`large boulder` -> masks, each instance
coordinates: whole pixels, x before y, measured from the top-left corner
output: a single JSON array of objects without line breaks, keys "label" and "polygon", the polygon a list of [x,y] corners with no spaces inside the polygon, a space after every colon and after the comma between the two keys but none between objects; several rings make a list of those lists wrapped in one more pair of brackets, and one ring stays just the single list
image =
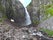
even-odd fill
[{"label": "large boulder", "polygon": [[[2,10],[4,16],[11,21],[11,20],[14,20],[15,23],[19,25],[23,25],[23,24],[26,25],[26,21],[28,21],[26,17],[27,15],[26,15],[26,11],[28,11],[28,10],[26,10],[26,8],[24,8],[23,4],[19,0],[2,0],[0,1],[1,5],[3,5],[4,8],[3,8],[4,12]],[[30,14],[32,12],[32,10],[29,11]],[[29,15],[31,15],[29,14]],[[5,9],[4,9],[5,8]],[[31,9],[31,8],[30,8]],[[25,10],[26,10],[26,11]]]},{"label": "large boulder", "polygon": [[6,9],[6,15],[9,20],[13,19],[17,24],[21,25],[25,20],[25,12],[26,14],[25,9],[24,7],[19,0],[4,0],[6,1],[5,5]]}]

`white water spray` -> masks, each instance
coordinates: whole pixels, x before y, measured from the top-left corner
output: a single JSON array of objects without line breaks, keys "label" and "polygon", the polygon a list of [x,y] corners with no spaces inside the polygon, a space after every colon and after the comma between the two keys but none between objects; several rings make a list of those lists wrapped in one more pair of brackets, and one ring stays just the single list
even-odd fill
[{"label": "white water spray", "polygon": [[26,25],[30,25],[31,23],[30,15],[29,14],[27,10],[27,8],[25,8],[26,15],[25,16],[26,20],[25,23]]}]

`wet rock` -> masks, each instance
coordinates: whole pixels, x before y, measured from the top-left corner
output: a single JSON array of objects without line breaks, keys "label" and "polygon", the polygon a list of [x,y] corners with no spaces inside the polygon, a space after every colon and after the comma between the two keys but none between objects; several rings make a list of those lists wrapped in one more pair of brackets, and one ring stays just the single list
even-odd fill
[{"label": "wet rock", "polygon": [[48,34],[43,31],[39,31],[45,36],[48,36]]},{"label": "wet rock", "polygon": [[47,38],[41,37],[41,40],[49,40]]}]

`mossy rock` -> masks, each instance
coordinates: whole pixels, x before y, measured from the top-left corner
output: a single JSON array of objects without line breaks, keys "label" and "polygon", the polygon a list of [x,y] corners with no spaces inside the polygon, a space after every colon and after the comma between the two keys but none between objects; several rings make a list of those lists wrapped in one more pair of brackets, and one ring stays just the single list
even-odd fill
[{"label": "mossy rock", "polygon": [[3,21],[1,20],[0,20],[1,23]]},{"label": "mossy rock", "polygon": [[41,14],[44,14],[43,19],[43,21],[53,16],[53,4],[49,4],[47,5],[42,5],[41,4],[40,9],[43,9],[44,13]]},{"label": "mossy rock", "polygon": [[37,20],[33,20],[33,24],[38,25],[39,23],[39,21]]},{"label": "mossy rock", "polygon": [[49,37],[52,37],[53,35],[53,31],[48,29],[47,29],[42,28],[38,29],[48,34]]},{"label": "mossy rock", "polygon": [[3,14],[4,12],[4,8],[1,4],[0,6],[0,10]]}]

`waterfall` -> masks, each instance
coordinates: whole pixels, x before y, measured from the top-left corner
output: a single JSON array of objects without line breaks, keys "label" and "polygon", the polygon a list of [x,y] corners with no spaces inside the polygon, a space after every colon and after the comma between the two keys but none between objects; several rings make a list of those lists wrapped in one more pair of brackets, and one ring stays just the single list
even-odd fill
[{"label": "waterfall", "polygon": [[31,20],[30,17],[29,12],[28,12],[26,7],[30,4],[31,0],[26,0],[28,1],[24,0],[19,0],[22,4],[24,6],[26,14],[25,12],[25,19],[26,19],[24,23],[25,27],[26,26],[31,24]]},{"label": "waterfall", "polygon": [[25,25],[30,25],[31,23],[30,15],[29,14],[26,7],[24,7],[25,9],[26,15],[25,13],[26,22],[25,20]]}]

